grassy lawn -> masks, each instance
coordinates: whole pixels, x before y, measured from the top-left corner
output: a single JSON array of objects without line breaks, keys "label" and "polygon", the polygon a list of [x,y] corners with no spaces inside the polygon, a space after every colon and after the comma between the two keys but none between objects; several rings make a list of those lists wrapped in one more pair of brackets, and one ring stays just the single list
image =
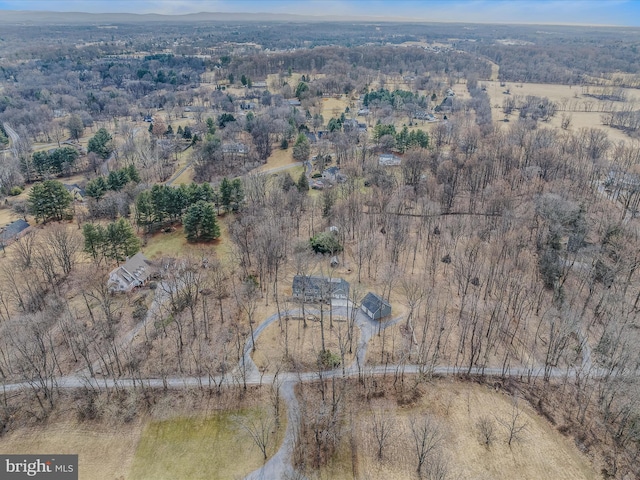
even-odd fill
[{"label": "grassy lawn", "polygon": [[[232,412],[219,413],[209,417],[183,418],[150,422],[144,430],[134,456],[132,468],[128,480],[199,479],[217,480],[241,478],[263,465],[263,455],[244,430],[238,426],[236,419],[257,419],[261,415],[272,415],[259,407]],[[282,426],[272,433],[271,447],[268,451],[270,456],[279,448],[286,426]]]},{"label": "grassy lawn", "polygon": [[158,232],[148,237],[146,245],[142,247],[142,251],[147,258],[152,259],[158,259],[162,257],[175,257],[186,256],[190,254],[200,254],[204,251],[210,254],[214,252],[220,259],[224,260],[228,258],[231,253],[231,241],[229,237],[228,228],[224,216],[217,217],[220,228],[221,236],[213,242],[207,243],[188,243],[182,226],[177,226],[175,230],[168,233],[162,232]]}]

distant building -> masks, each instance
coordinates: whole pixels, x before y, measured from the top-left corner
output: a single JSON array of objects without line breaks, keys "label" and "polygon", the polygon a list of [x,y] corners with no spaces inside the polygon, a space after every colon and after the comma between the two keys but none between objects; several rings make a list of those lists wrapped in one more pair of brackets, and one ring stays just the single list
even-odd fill
[{"label": "distant building", "polygon": [[69,192],[76,201],[83,201],[86,194],[85,190],[80,187],[79,185],[75,184],[64,184],[65,189]]},{"label": "distant building", "polygon": [[378,159],[378,164],[381,166],[397,166],[401,165],[401,158],[391,153],[384,153],[386,154],[381,154]]},{"label": "distant building", "polygon": [[364,298],[361,303],[361,310],[374,320],[378,320],[391,314],[391,304],[375,293],[369,292]]},{"label": "distant building", "polygon": [[248,155],[249,151],[248,146],[242,143],[224,143],[222,147],[223,154],[247,155]]},{"label": "distant building", "polygon": [[139,252],[128,260],[122,265],[113,270],[109,275],[109,279],[107,284],[110,290],[116,292],[128,292],[132,290],[136,287],[143,286],[151,274],[151,268],[149,263],[142,253]]},{"label": "distant building", "polygon": [[347,178],[344,174],[340,173],[340,169],[336,166],[333,166],[326,169],[322,172],[322,178],[331,182],[344,183]]},{"label": "distant building", "polygon": [[301,106],[301,102],[297,99],[289,99],[287,101],[290,106],[296,107]]},{"label": "distant building", "polygon": [[303,299],[306,301],[328,301],[331,299],[348,299],[350,286],[348,282],[341,278],[334,278],[318,276],[309,276],[298,275],[294,276],[292,288],[294,298]]},{"label": "distant building", "polygon": [[359,109],[357,113],[358,116],[366,116],[370,114],[370,110],[367,108],[361,108],[363,109]]},{"label": "distant building", "polygon": [[26,231],[30,226],[25,220],[21,219],[13,222],[0,229],[0,245],[3,247],[8,245],[26,233]]},{"label": "distant building", "polygon": [[266,89],[267,87],[267,82],[265,81],[258,81],[256,82],[252,82],[250,89],[251,88],[262,89]]}]

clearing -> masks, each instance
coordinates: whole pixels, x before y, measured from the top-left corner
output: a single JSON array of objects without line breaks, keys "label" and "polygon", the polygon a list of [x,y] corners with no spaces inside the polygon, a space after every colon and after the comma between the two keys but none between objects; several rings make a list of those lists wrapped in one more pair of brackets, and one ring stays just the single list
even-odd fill
[{"label": "clearing", "polygon": [[[263,408],[249,408],[241,410],[222,412],[206,417],[179,418],[150,422],[145,427],[135,452],[129,480],[158,480],[182,478],[186,479],[231,480],[243,477],[263,464],[262,454],[244,429],[239,426],[239,422],[257,421],[261,417],[272,415]],[[286,426],[282,425],[277,429],[272,425],[268,451],[269,456],[276,452],[283,438]]]},{"label": "clearing", "polygon": [[[486,385],[463,383],[444,378],[422,387],[423,396],[408,407],[402,407],[386,396],[371,401],[372,409],[358,407],[360,414],[354,419],[353,438],[356,452],[351,451],[349,434],[345,431],[339,451],[328,465],[312,479],[352,480],[356,471],[358,478],[396,480],[416,478],[416,456],[410,424],[415,415],[430,414],[442,431],[442,458],[449,474],[447,478],[484,479],[540,479],[571,480],[600,478],[593,469],[588,458],[580,452],[571,439],[560,434],[549,422],[539,415],[522,399],[517,402],[521,412],[517,425],[526,425],[519,440],[507,445],[507,429],[498,422],[510,419],[513,408],[513,398],[503,392],[498,393]],[[385,449],[383,461],[377,459],[377,444],[373,433],[372,411],[380,412],[393,418],[392,434]],[[480,417],[486,417],[494,428],[494,442],[487,447],[481,442],[477,425]]]}]

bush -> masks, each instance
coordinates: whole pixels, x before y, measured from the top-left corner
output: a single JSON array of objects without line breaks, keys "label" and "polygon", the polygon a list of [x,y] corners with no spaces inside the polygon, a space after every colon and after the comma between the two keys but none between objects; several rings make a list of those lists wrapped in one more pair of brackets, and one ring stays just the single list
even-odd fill
[{"label": "bush", "polygon": [[20,195],[23,191],[23,188],[19,186],[13,186],[9,192],[9,195],[14,196]]},{"label": "bush", "polygon": [[340,355],[332,353],[329,349],[319,352],[318,357],[318,363],[319,367],[324,368],[337,368],[341,362]]},{"label": "bush", "polygon": [[329,254],[333,255],[342,251],[343,247],[339,242],[337,236],[330,232],[322,232],[317,234],[310,239],[310,245],[315,253],[325,254]]}]

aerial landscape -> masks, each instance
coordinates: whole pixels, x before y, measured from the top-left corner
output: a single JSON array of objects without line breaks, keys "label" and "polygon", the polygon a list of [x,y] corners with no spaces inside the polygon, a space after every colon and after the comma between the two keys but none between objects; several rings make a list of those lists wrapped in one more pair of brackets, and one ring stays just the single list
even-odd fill
[{"label": "aerial landscape", "polygon": [[0,0],[0,478],[24,478],[28,456],[78,455],[70,478],[106,480],[207,479],[293,480],[640,479],[640,2],[466,1],[148,1]]}]

